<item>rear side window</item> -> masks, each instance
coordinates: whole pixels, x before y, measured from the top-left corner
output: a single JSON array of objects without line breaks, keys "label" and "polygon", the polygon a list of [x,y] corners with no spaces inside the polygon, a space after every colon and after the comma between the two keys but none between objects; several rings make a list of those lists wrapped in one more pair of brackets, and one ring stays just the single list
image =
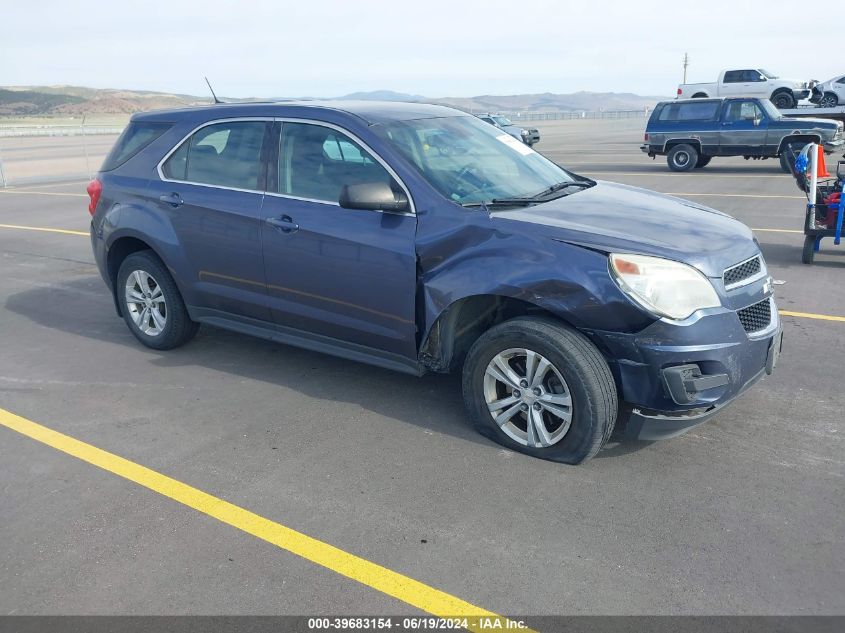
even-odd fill
[{"label": "rear side window", "polygon": [[733,71],[727,71],[724,76],[723,83],[738,83],[743,81],[743,75],[744,71],[740,70],[735,70]]},{"label": "rear side window", "polygon": [[266,125],[264,121],[234,121],[205,126],[184,141],[162,166],[162,172],[166,179],[232,188],[252,190],[261,190],[260,180],[261,168],[261,150]]},{"label": "rear side window", "polygon": [[701,121],[714,119],[717,113],[720,103],[717,101],[711,101],[697,102],[673,103],[665,105],[658,116],[658,120],[670,122],[675,121]]},{"label": "rear side window", "polygon": [[171,127],[173,123],[150,122],[139,121],[130,122],[119,137],[111,151],[106,158],[102,167],[102,171],[110,171],[120,166],[155,140]]}]

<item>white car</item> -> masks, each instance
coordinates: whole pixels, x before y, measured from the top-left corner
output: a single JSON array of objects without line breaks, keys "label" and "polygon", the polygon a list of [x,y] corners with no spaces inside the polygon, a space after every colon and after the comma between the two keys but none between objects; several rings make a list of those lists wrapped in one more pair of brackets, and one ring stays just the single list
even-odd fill
[{"label": "white car", "polygon": [[810,96],[810,91],[805,83],[779,77],[763,69],[739,69],[722,71],[717,82],[711,83],[683,84],[678,86],[677,98],[751,97],[768,98],[779,109],[787,109],[796,108],[797,102]]},{"label": "white car", "polygon": [[813,89],[813,94],[810,101],[816,104],[820,107],[829,108],[839,105],[845,105],[845,75],[840,75],[829,80],[818,84]]}]

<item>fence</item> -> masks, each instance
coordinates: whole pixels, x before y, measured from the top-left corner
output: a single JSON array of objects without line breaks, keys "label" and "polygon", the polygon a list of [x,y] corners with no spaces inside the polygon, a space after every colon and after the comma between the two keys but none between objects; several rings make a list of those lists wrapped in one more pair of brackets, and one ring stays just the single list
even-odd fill
[{"label": "fence", "polygon": [[609,110],[589,111],[585,110],[575,111],[531,112],[502,112],[500,113],[514,121],[570,120],[591,119],[589,120],[602,119],[631,119],[646,118],[651,114],[651,109],[644,108],[636,110]]}]

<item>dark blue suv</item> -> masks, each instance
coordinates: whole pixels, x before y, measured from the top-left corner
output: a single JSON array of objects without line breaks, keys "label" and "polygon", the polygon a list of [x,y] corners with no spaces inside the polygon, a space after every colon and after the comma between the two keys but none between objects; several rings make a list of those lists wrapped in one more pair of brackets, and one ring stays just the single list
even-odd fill
[{"label": "dark blue suv", "polygon": [[542,458],[576,464],[595,455],[620,421],[630,436],[653,439],[675,435],[707,419],[774,367],[781,345],[781,329],[765,263],[749,228],[726,215],[690,202],[622,185],[594,181],[564,170],[509,135],[469,115],[441,106],[393,103],[291,102],[219,105],[135,115],[89,187],[92,244],[97,264],[130,331],[145,345],[162,351],[186,343],[204,323],[410,373],[462,371],[464,399],[478,431],[510,448]]}]

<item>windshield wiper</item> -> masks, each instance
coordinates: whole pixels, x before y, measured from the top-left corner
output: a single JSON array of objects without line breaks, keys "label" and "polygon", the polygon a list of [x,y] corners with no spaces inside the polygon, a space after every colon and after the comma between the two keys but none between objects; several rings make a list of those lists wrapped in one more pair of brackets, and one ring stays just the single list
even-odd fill
[{"label": "windshield wiper", "polygon": [[562,181],[551,186],[532,196],[525,198],[528,199],[537,199],[557,192],[558,191],[571,187],[587,188],[593,186],[594,183],[590,181]]},{"label": "windshield wiper", "polygon": [[553,185],[534,195],[521,197],[497,198],[486,201],[462,203],[463,207],[483,207],[506,206],[526,206],[541,202],[545,202],[547,197],[557,192],[570,187],[588,188],[596,184],[591,181],[565,181]]},{"label": "windshield wiper", "polygon": [[536,201],[530,198],[497,198],[492,200],[462,203],[462,207],[484,207],[507,206],[527,206],[535,203]]}]

